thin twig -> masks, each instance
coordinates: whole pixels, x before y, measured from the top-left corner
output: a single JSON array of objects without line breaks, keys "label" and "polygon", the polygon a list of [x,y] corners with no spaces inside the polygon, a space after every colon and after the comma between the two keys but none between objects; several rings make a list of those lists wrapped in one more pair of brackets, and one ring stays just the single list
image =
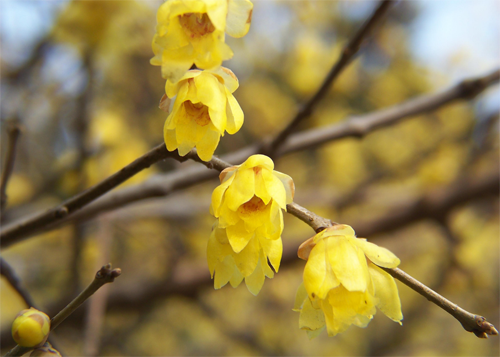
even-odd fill
[{"label": "thin twig", "polygon": [[38,308],[34,301],[29,292],[22,286],[20,278],[17,275],[12,267],[7,263],[3,257],[0,257],[0,267],[1,275],[6,278],[6,279],[10,284],[13,287],[23,300],[27,307],[33,307]]},{"label": "thin twig", "polygon": [[278,148],[289,136],[297,127],[300,122],[311,115],[316,105],[326,94],[331,87],[333,83],[352,60],[359,50],[364,40],[370,33],[383,17],[394,2],[392,1],[380,1],[378,6],[371,16],[345,46],[342,51],[340,57],[334,65],[318,90],[312,98],[302,107],[291,121],[269,144],[262,147],[261,151],[269,156],[274,157],[275,153]]},{"label": "thin twig", "polygon": [[[51,332],[70,315],[99,289],[107,283],[110,283],[121,274],[121,270],[119,268],[111,269],[111,264],[107,264],[100,269],[96,274],[94,279],[89,286],[72,301],[54,317],[51,320]],[[34,348],[22,347],[17,345],[4,356],[21,356]]]},{"label": "thin twig", "polygon": [[[85,88],[75,100],[77,108],[74,120],[74,138],[77,154],[75,165],[75,172],[78,178],[75,194],[84,190],[86,186],[86,176],[83,171],[84,164],[89,155],[85,141],[88,129],[89,116],[89,112],[88,108],[92,99],[92,89],[94,82],[95,73],[92,53],[87,47],[82,57],[82,70],[87,79],[87,84]],[[72,252],[72,257],[70,265],[69,291],[75,293],[79,291],[80,287],[80,277],[79,270],[81,264],[85,233],[85,229],[83,224],[76,222],[73,227]]]},{"label": "thin twig", "polygon": [[6,156],[0,182],[0,213],[3,213],[7,200],[6,190],[9,179],[13,171],[16,153],[16,148],[19,136],[21,131],[18,125],[14,123],[7,124],[8,138],[8,143]]},{"label": "thin twig", "polygon": [[[83,356],[99,356],[100,341],[105,312],[109,294],[109,287],[103,287],[100,291],[96,293],[93,299],[89,303],[86,313],[83,344]],[[98,261],[108,261],[111,254],[111,245],[113,238],[113,230],[108,216],[101,217],[97,237],[99,248]]]},{"label": "thin twig", "polygon": [[473,314],[463,309],[445,298],[398,268],[391,269],[380,267],[392,276],[420,294],[450,314],[461,323],[465,330],[473,333],[480,338],[486,338],[490,335],[498,335],[496,328],[483,317],[478,315]]},{"label": "thin twig", "polygon": [[43,213],[19,223],[12,227],[8,227],[3,230],[0,236],[0,244],[2,248],[8,246],[18,239],[16,237],[27,235],[36,230],[49,225],[62,219],[68,215],[78,210],[117,186],[144,169],[159,161],[170,157],[175,158],[180,161],[186,160],[179,156],[177,152],[169,152],[163,143],[152,150],[117,172],[99,183],[69,199],[61,204]]}]

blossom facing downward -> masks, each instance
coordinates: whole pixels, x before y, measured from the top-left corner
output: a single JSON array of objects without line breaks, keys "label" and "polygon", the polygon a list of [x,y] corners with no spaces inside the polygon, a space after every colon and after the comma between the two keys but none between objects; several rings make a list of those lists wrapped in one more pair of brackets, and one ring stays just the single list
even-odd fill
[{"label": "blossom facing downward", "polygon": [[[173,151],[178,149],[179,155],[183,156],[196,146],[200,158],[205,161],[209,161],[218,145],[220,138],[226,131],[230,134],[234,134],[241,128],[244,118],[243,111],[232,94],[238,87],[238,81],[233,72],[226,68],[220,67],[215,70],[189,70],[178,83],[166,82],[166,98],[175,99],[170,105],[172,109],[165,123],[164,130],[164,139],[168,150]],[[160,105],[167,106],[164,102]]]},{"label": "blossom facing downward", "polygon": [[26,347],[35,347],[45,342],[50,330],[50,319],[46,314],[34,308],[23,310],[16,316],[12,326],[12,335],[14,340],[19,346]]},{"label": "blossom facing downward", "polygon": [[307,331],[310,337],[318,335],[326,325],[328,335],[333,336],[344,331],[351,325],[366,327],[375,314],[377,307],[392,320],[400,323],[403,318],[397,287],[393,278],[379,267],[394,268],[398,266],[400,261],[393,253],[386,249],[378,246],[363,239],[356,238],[354,230],[350,226],[344,225],[336,225],[323,230],[310,240],[305,242],[299,249],[299,256],[307,259],[303,277],[304,281],[297,293],[294,310],[300,311],[299,327]]},{"label": "blossom facing downward", "polygon": [[293,202],[294,190],[293,180],[289,176],[274,170],[274,163],[269,157],[262,155],[253,155],[241,165],[225,169],[220,175],[221,184],[213,192],[210,210],[217,220],[209,240],[207,254],[209,267],[216,289],[220,288],[229,282],[234,287],[238,286],[243,279],[251,293],[257,295],[262,287],[266,276],[272,278],[274,274],[267,261],[269,261],[274,271],[278,272],[282,254],[281,234],[283,230],[283,216],[282,209],[286,211],[286,204]]},{"label": "blossom facing downward", "polygon": [[232,58],[233,52],[225,42],[225,32],[233,37],[243,37],[248,31],[250,26],[253,4],[248,0],[168,0],[160,6],[157,15],[157,22],[156,33],[153,39],[152,46],[155,56],[151,60],[151,64],[161,66],[163,77],[174,82],[178,81],[183,75],[194,63],[198,68],[207,69],[213,68],[221,65],[222,61]]}]

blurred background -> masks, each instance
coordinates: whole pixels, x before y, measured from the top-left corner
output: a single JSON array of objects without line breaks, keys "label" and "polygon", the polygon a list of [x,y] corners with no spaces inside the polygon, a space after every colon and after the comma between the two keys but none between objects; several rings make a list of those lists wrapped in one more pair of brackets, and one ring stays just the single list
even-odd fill
[{"label": "blurred background", "polygon": [[[141,201],[31,237],[2,250],[2,257],[11,265],[38,306],[52,317],[92,280],[96,270],[109,261],[124,271],[121,277],[101,291],[50,335],[65,355],[310,355],[499,356],[498,337],[482,340],[465,331],[454,318],[398,282],[405,319],[400,327],[379,312],[365,330],[354,327],[331,339],[325,333],[312,341],[298,327],[298,314],[291,310],[305,263],[294,257],[297,245],[314,234],[311,228],[290,215],[285,215],[283,266],[273,280],[267,280],[256,298],[242,285],[214,291],[206,262],[206,245],[214,219],[208,212],[211,193],[219,181],[215,178],[167,196]],[[275,168],[292,176],[296,185],[296,202],[333,221],[351,225],[359,235],[390,249],[402,259],[401,268],[467,310],[483,316],[499,327],[499,283],[498,140],[500,96],[497,84],[469,101],[457,101],[429,113],[409,118],[360,138],[346,138],[279,158]],[[158,68],[149,64],[157,10],[162,1],[11,1],[0,1],[2,160],[7,146],[7,127],[14,123],[22,128],[13,175],[9,183],[7,208],[1,219],[5,225],[53,206],[100,181],[161,143],[165,113],[157,108],[165,87]],[[500,66],[500,1],[401,1],[394,7],[360,55],[343,73],[309,119],[302,123],[298,131],[334,125],[348,118],[395,105],[423,94],[437,93],[465,79],[489,74]],[[306,100],[314,94],[346,43],[377,5],[372,1],[254,1],[253,21],[249,34],[242,39],[226,39],[236,55],[225,63],[241,80],[235,95],[246,115],[242,131],[222,139],[216,154],[223,155],[278,133]],[[9,331],[13,318],[25,305],[3,276],[1,282],[1,353],[13,346]],[[117,189],[131,189],[146,182],[162,183],[174,169],[200,165],[166,160],[142,172]]]}]

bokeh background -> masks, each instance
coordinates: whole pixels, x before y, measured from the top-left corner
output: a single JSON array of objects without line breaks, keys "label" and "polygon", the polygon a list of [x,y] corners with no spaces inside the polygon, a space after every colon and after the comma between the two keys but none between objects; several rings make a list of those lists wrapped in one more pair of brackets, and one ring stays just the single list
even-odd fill
[{"label": "bokeh background", "polygon": [[[97,268],[109,261],[124,274],[53,332],[54,341],[65,355],[310,355],[499,356],[498,337],[482,340],[464,331],[455,319],[398,282],[405,320],[401,327],[379,313],[365,330],[353,327],[332,339],[325,334],[311,341],[298,327],[298,314],[292,311],[295,292],[301,281],[304,262],[294,258],[293,250],[314,233],[308,226],[287,214],[282,237],[287,258],[275,279],[267,280],[257,298],[243,286],[215,291],[211,285],[206,260],[206,246],[213,219],[208,212],[211,192],[219,181],[213,179],[168,196],[139,201],[116,210],[26,239],[2,250],[2,257],[11,265],[40,308],[53,315],[90,282]],[[160,143],[165,115],[157,106],[165,87],[159,68],[149,65],[158,1],[11,1],[0,2],[2,159],[6,153],[6,127],[14,122],[22,126],[14,173],[8,185],[8,205],[1,224],[6,224],[53,206],[110,175]],[[498,86],[493,86],[471,100],[457,102],[373,132],[362,138],[346,138],[277,159],[277,169],[295,178],[296,202],[334,221],[352,225],[358,234],[392,250],[402,259],[401,268],[461,306],[499,326],[499,236],[498,183],[460,200],[469,185],[499,179],[498,124],[500,101]],[[423,94],[439,92],[467,78],[488,74],[500,66],[500,1],[455,1],[401,1],[394,7],[360,55],[341,76],[308,120],[302,123],[298,131],[332,125],[353,116],[392,106]],[[240,133],[224,137],[215,154],[223,155],[279,132],[308,98],[313,95],[347,41],[377,6],[374,1],[255,1],[251,32],[242,39],[226,38],[236,55],[225,63],[241,80],[235,95],[245,114],[245,123]],[[2,276],[1,285],[1,352],[11,347],[10,322],[26,306]],[[199,164],[165,161],[143,171],[116,190],[150,181],[161,182],[172,170]],[[444,208],[432,209],[445,196],[460,197]]]}]

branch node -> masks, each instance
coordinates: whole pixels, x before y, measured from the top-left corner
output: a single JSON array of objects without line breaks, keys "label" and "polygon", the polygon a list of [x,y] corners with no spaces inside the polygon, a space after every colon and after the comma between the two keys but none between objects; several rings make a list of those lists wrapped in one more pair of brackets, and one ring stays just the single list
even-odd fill
[{"label": "branch node", "polygon": [[63,218],[69,214],[69,211],[67,207],[66,206],[62,206],[56,210],[54,214],[56,218]]},{"label": "branch node", "polygon": [[461,92],[462,92],[462,98],[470,100],[477,96],[483,89],[485,85],[484,81],[480,79],[475,79],[471,80],[465,80],[459,84]]}]

